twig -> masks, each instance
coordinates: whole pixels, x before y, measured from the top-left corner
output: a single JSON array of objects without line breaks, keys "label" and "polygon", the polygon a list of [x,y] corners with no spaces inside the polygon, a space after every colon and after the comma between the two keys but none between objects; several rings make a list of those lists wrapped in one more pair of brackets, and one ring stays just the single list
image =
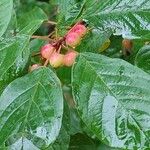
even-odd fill
[{"label": "twig", "polygon": [[46,60],[43,66],[47,66],[47,65],[49,61],[49,59],[46,59]]},{"label": "twig", "polygon": [[48,20],[47,22],[48,24],[57,25],[57,23],[53,21]]},{"label": "twig", "polygon": [[40,36],[34,35],[30,38],[37,39],[39,39],[49,41],[54,41],[51,39],[47,36]]},{"label": "twig", "polygon": [[30,56],[32,57],[40,55],[40,52],[36,53],[34,53]]},{"label": "twig", "polygon": [[68,46],[67,48],[63,43],[62,46],[62,47],[67,50],[68,50]]},{"label": "twig", "polygon": [[60,53],[60,51],[62,47],[61,44],[57,52]]}]

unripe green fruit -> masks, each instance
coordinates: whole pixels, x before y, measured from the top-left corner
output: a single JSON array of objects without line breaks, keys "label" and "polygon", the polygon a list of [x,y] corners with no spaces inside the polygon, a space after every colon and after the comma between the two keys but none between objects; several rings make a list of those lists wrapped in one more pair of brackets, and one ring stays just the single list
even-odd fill
[{"label": "unripe green fruit", "polygon": [[81,39],[79,35],[77,34],[79,33],[69,32],[71,33],[67,33],[69,34],[67,35],[65,40],[67,45],[74,48],[75,47],[79,44]]},{"label": "unripe green fruit", "polygon": [[64,62],[63,62],[65,66],[69,66],[68,67],[73,65],[78,54],[76,51],[72,50],[71,50],[67,52],[64,57]]},{"label": "unripe green fruit", "polygon": [[47,44],[42,47],[40,53],[41,51],[41,56],[46,59],[49,59],[53,52],[54,52],[55,48],[50,44]]},{"label": "unripe green fruit", "polygon": [[49,59],[49,62],[51,66],[55,68],[59,67],[63,65],[64,57],[64,55],[62,54],[60,54],[56,52],[54,52]]},{"label": "unripe green fruit", "polygon": [[34,70],[39,68],[40,67],[42,66],[39,64],[33,64],[33,65],[29,67],[29,72],[33,71]]},{"label": "unripe green fruit", "polygon": [[87,33],[87,29],[84,25],[80,24],[79,24],[77,25],[76,25],[72,31],[73,32],[77,33],[80,37],[82,37]]}]

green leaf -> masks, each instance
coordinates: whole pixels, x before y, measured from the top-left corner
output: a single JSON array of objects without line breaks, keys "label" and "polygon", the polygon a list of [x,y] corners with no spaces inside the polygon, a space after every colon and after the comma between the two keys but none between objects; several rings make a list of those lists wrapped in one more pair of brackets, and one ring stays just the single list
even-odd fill
[{"label": "green leaf", "polygon": [[40,50],[43,45],[47,44],[47,42],[43,40],[37,39],[33,39],[32,41],[31,39],[30,46],[30,50],[31,56],[35,56],[33,57],[31,57],[31,63],[35,64],[39,64],[41,61],[41,55],[38,55]]},{"label": "green leaf", "polygon": [[3,35],[6,30],[8,25],[10,21],[13,8],[13,0],[1,0],[0,3],[0,37]]},{"label": "green leaf", "polygon": [[26,150],[30,150],[28,149],[37,150],[41,150],[34,145],[33,144],[31,141],[24,137],[23,137],[19,139],[15,142],[15,143],[8,147],[7,150],[23,150],[21,149]]},{"label": "green leaf", "polygon": [[[70,1],[62,0],[56,0],[59,8],[60,13],[61,12],[58,16],[58,22],[62,23],[60,22],[62,21],[67,21],[71,23],[75,17],[76,17],[80,10],[79,8],[81,7],[82,3],[80,3],[75,0],[68,0]],[[65,25],[66,22],[64,22]]]},{"label": "green leaf", "polygon": [[[0,134],[4,136],[0,136],[0,145],[7,141],[9,142],[9,138],[26,138],[37,147],[43,148],[54,142],[60,131],[63,112],[63,97],[60,82],[54,73],[48,68],[41,67],[41,68],[30,73],[23,77],[17,79],[8,85],[2,94],[0,98]],[[11,144],[13,143],[8,143]]]},{"label": "green leaf", "polygon": [[91,131],[101,140],[108,145],[112,147],[126,149],[145,149],[150,147],[150,131],[149,133],[150,125],[150,76],[146,73],[140,69],[122,60],[109,58],[104,56],[90,53],[83,53],[78,57],[77,62],[74,66],[72,72],[72,82],[74,98],[77,103],[77,108],[79,112],[80,116]]},{"label": "green leaf", "polygon": [[76,135],[74,134],[80,133],[85,134],[92,138],[95,138],[95,135],[88,129],[86,125],[82,120],[80,117],[80,115],[79,115],[77,110],[75,109],[70,109],[70,121],[71,119],[70,124],[71,124],[70,127],[71,125],[70,130],[70,134],[72,135]]},{"label": "green leaf", "polygon": [[31,53],[35,53],[33,52],[38,53],[41,47],[45,44],[47,44],[47,42],[43,40],[39,39],[33,39],[30,43],[30,49]]},{"label": "green leaf", "polygon": [[112,35],[110,38],[111,43],[110,44],[109,48],[102,52],[103,55],[113,58],[121,58],[123,55],[122,44],[122,40],[123,40],[122,36],[116,36]]},{"label": "green leaf", "polygon": [[69,115],[70,111],[68,106],[66,102],[64,102],[64,110],[62,124],[59,135],[58,136],[54,143],[53,143],[45,150],[68,150],[70,139],[70,120]]},{"label": "green leaf", "polygon": [[97,147],[97,149],[95,150],[119,150],[121,149],[114,148],[107,146],[102,143],[100,143]]},{"label": "green leaf", "polygon": [[63,84],[70,84],[71,82],[70,75],[71,77],[71,67],[67,67],[63,66],[65,67],[61,67],[57,69],[57,75]]},{"label": "green leaf", "polygon": [[139,38],[150,32],[150,23],[149,25],[150,19],[150,1],[146,0],[141,0],[140,2],[135,0],[97,0],[99,1],[86,0],[85,6],[86,10],[83,12],[82,17],[88,20],[96,27],[100,28],[102,30],[106,30],[109,28],[114,30],[116,35],[120,35],[121,33],[124,37],[128,37],[133,36],[135,37],[138,36]]},{"label": "green leaf", "polygon": [[[61,14],[59,14],[60,16],[65,17],[66,22],[69,18],[70,20],[70,17],[74,16],[72,15],[75,14],[76,14],[76,12],[80,11],[78,9],[75,13],[75,10],[74,13],[73,12],[71,12],[71,8],[75,8],[74,9],[76,8],[75,3],[77,3],[76,0],[72,0],[68,1],[64,0],[56,0],[57,3],[59,7],[59,11],[61,11]],[[72,14],[71,16],[70,14],[71,14]]]},{"label": "green leaf", "polygon": [[61,27],[62,25],[67,26],[82,19],[87,20],[90,25],[91,26],[96,28],[102,31],[113,30],[115,34],[119,35],[123,35],[124,37],[137,38],[142,38],[142,37],[147,39],[150,38],[150,34],[148,34],[150,31],[150,1],[148,0],[141,0],[140,2],[136,0],[95,0],[97,1],[89,0],[85,0],[81,2],[78,2],[75,0],[70,1],[58,0],[60,4],[59,7],[61,12],[59,13],[61,19],[59,19],[61,23],[60,22]]},{"label": "green leaf", "polygon": [[91,138],[84,134],[79,133],[77,134],[76,134],[72,136],[71,137],[69,148],[69,150],[84,150],[82,149],[89,150],[96,150],[96,146],[94,142]]},{"label": "green leaf", "polygon": [[13,9],[12,12],[11,19],[7,28],[7,30],[6,30],[4,35],[2,36],[5,38],[10,37],[8,38],[15,36],[17,31],[16,32],[17,26],[17,19],[15,9]]},{"label": "green leaf", "polygon": [[102,46],[107,39],[109,39],[112,33],[112,31],[107,31],[101,32],[101,31],[97,29],[93,29],[92,31],[88,33],[86,37],[83,39],[82,39],[81,43],[76,49],[81,52],[95,52],[99,53],[100,51],[101,46]]},{"label": "green leaf", "polygon": [[18,20],[18,27],[19,33],[24,34],[32,35],[40,26],[43,22],[43,21],[48,20],[47,16],[46,15],[43,11],[43,10],[37,7],[35,7],[32,11],[28,12],[20,17]]},{"label": "green leaf", "polygon": [[135,64],[140,68],[149,73],[150,73],[150,45],[146,45],[142,47],[138,52],[135,59]]},{"label": "green leaf", "polygon": [[62,0],[56,0],[58,7],[59,12],[57,16],[57,26],[58,32],[61,36],[65,34],[67,31],[68,27],[69,27],[75,23],[78,19],[82,11],[81,10],[82,6],[84,6],[84,3],[77,0],[68,0],[70,1]]},{"label": "green leaf", "polygon": [[28,48],[29,41],[29,37],[27,36],[23,36],[23,35],[21,36],[17,36],[10,39],[4,39],[1,41],[0,42],[0,93],[1,93],[5,86],[13,80],[19,76],[23,75],[24,73],[24,69],[26,68],[29,57],[29,54],[30,52]]}]

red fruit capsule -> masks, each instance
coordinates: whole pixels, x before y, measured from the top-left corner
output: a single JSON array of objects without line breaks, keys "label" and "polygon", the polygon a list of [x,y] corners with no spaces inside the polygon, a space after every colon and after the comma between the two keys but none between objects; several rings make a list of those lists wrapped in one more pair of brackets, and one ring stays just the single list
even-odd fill
[{"label": "red fruit capsule", "polygon": [[122,45],[124,49],[130,50],[131,49],[133,45],[132,40],[127,39],[123,39],[122,41]]},{"label": "red fruit capsule", "polygon": [[63,62],[65,66],[69,66],[68,67],[73,65],[78,54],[76,51],[72,50],[71,50],[67,52],[64,57],[64,62]]},{"label": "red fruit capsule", "polygon": [[62,54],[60,54],[56,52],[54,52],[49,59],[49,62],[51,66],[55,68],[59,67],[63,65],[64,57],[64,55]]},{"label": "red fruit capsule", "polygon": [[65,40],[67,45],[71,47],[75,47],[80,43],[80,39],[81,40],[79,35],[77,34],[79,33],[69,32],[71,33],[67,33],[69,34],[67,35]]},{"label": "red fruit capsule", "polygon": [[79,24],[75,26],[72,31],[73,32],[77,33],[80,37],[82,37],[87,33],[87,29],[84,25],[80,24]]},{"label": "red fruit capsule", "polygon": [[133,44],[132,40],[128,39],[124,39],[122,40],[123,54],[125,56],[129,56],[131,53],[131,49],[132,51]]},{"label": "red fruit capsule", "polygon": [[53,52],[54,52],[55,48],[54,49],[53,45],[49,44],[44,45],[41,49],[41,51],[40,51],[43,58],[48,59],[49,59]]}]

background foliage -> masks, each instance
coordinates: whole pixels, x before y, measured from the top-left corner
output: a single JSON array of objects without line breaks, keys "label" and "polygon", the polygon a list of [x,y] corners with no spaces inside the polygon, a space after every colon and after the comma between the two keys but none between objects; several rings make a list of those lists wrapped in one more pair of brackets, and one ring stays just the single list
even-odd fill
[{"label": "background foliage", "polygon": [[[1,0],[0,3],[0,136],[0,149],[5,150],[22,150],[40,150],[78,150],[82,149],[91,150],[115,150],[119,149],[138,150],[148,150],[150,147],[150,100],[150,47],[149,43],[150,39],[150,0],[58,0]],[[75,50],[81,53],[72,67],[62,67],[54,70],[51,66],[46,67],[42,67],[28,74],[29,66],[40,61],[38,56],[33,56],[47,41],[39,39],[34,39],[33,35],[45,36],[54,32],[58,36],[62,36],[67,32],[68,27],[81,20],[87,21],[89,31],[80,44]],[[133,45],[129,55],[125,55],[122,43],[123,38],[132,39]],[[57,25],[49,24],[49,20],[56,21]]]}]

